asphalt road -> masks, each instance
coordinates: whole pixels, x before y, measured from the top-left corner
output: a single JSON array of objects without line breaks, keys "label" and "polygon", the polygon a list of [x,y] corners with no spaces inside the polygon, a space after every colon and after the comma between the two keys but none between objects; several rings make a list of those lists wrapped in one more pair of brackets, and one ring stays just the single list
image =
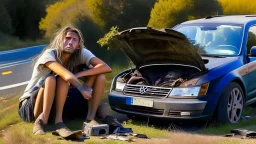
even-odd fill
[{"label": "asphalt road", "polygon": [[0,97],[4,98],[14,96],[18,94],[23,92],[31,77],[32,71],[33,58],[39,54],[43,49],[46,45],[39,45],[41,46],[37,46],[26,48],[1,52],[0,53]]}]

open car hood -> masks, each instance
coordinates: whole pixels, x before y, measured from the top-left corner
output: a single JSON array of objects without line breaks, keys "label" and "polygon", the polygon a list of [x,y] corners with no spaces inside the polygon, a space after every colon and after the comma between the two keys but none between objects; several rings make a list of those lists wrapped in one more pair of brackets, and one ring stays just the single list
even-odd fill
[{"label": "open car hood", "polygon": [[134,28],[123,31],[118,34],[114,36],[114,46],[120,48],[133,62],[138,68],[145,65],[156,64],[180,64],[194,66],[203,71],[206,69],[203,61],[196,49],[182,33],[175,31],[171,29],[156,30],[149,27],[143,27],[139,28]]}]

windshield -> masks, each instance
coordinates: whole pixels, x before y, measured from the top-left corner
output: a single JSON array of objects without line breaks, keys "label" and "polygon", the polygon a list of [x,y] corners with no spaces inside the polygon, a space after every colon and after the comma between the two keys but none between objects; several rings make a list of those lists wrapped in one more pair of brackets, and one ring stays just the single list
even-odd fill
[{"label": "windshield", "polygon": [[198,52],[202,55],[217,55],[226,56],[239,55],[242,37],[243,26],[229,25],[178,25],[180,26],[174,28],[174,30],[178,31],[184,34],[190,41],[198,50]]}]

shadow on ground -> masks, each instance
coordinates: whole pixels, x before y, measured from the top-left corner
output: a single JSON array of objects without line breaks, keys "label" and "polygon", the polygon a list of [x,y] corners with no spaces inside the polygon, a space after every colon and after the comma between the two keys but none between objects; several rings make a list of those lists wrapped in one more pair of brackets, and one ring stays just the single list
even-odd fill
[{"label": "shadow on ground", "polygon": [[173,121],[161,119],[152,118],[133,116],[129,116],[129,119],[126,114],[114,113],[114,115],[117,119],[120,122],[132,120],[133,121],[132,123],[136,125],[144,125],[157,128],[160,129],[166,129],[170,131],[176,131],[176,130],[189,132],[193,132],[198,131],[202,129],[206,128],[209,122],[205,121]]}]

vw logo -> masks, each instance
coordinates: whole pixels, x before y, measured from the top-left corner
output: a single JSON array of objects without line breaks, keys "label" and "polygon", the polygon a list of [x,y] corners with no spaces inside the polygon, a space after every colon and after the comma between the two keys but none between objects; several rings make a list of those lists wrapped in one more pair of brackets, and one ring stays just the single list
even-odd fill
[{"label": "vw logo", "polygon": [[142,86],[141,88],[140,86],[140,94],[144,94],[148,89],[146,86]]}]

